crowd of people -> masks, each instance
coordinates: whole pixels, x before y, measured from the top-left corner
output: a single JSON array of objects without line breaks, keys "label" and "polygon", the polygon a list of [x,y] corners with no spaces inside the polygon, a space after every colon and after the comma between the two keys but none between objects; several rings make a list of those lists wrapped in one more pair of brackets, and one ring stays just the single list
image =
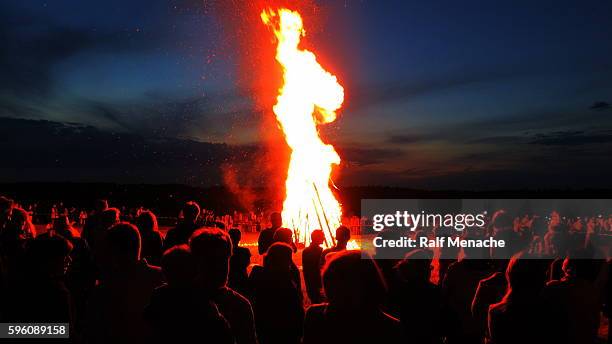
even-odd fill
[{"label": "crowd of people", "polygon": [[[557,246],[559,236],[567,235],[572,229],[555,214],[545,221],[517,221],[507,213],[498,212],[487,225],[491,233],[504,237],[515,236],[524,240],[523,249],[501,255],[493,250],[471,248],[458,251],[454,258],[439,258],[430,250],[413,249],[402,259],[375,260],[361,250],[346,250],[352,231],[343,225],[336,229],[334,247],[323,248],[324,234],[319,230],[312,231],[310,245],[301,251],[291,230],[283,227],[281,215],[273,212],[270,218],[271,226],[260,231],[256,253],[241,245],[241,231],[218,222],[202,222],[200,206],[195,202],[184,203],[179,222],[164,235],[159,231],[156,215],[149,210],[140,210],[130,222],[121,221],[121,212],[101,199],[86,217],[82,230],[75,229],[68,216],[57,216],[47,232],[37,233],[28,213],[6,197],[0,197],[0,323],[70,323],[70,343],[238,343],[282,344],[303,343],[596,343],[603,340],[599,332],[603,320],[610,317],[610,262],[595,255],[590,236],[569,246]],[[252,264],[252,255],[263,255],[262,265]],[[548,244],[534,249],[534,241]],[[435,266],[439,279],[431,278]]]}]

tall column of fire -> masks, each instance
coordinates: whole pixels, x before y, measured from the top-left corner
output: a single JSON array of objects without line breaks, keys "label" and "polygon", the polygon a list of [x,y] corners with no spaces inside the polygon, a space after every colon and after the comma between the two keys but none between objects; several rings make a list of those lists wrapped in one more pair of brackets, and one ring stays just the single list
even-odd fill
[{"label": "tall column of fire", "polygon": [[286,141],[292,150],[286,183],[286,193],[282,213],[284,226],[293,229],[299,241],[308,244],[310,240],[310,233],[316,229],[322,229],[326,238],[326,247],[333,243],[333,233],[341,222],[342,208],[329,187],[332,165],[340,164],[340,158],[333,146],[322,141],[317,130],[317,125],[333,122],[336,118],[336,112],[342,105],[344,98],[344,90],[335,76],[323,69],[312,52],[299,48],[300,39],[305,33],[300,13],[286,9],[280,9],[276,11],[263,11],[261,15],[262,21],[273,29],[277,40],[276,59],[283,68],[283,85],[280,89],[273,111],[284,133]]}]

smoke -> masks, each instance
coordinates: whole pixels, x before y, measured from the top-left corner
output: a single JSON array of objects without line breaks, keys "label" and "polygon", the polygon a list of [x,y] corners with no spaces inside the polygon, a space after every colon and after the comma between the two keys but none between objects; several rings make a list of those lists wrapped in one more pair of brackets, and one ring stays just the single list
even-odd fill
[{"label": "smoke", "polygon": [[[304,20],[312,28],[316,27],[316,22],[319,15],[318,7],[310,0],[288,1],[204,1],[205,12],[213,15],[220,27],[223,37],[216,53],[218,57],[226,57],[236,61],[236,89],[251,100],[253,116],[261,116],[254,121],[258,124],[258,137],[257,146],[249,156],[235,156],[222,167],[223,180],[226,187],[239,198],[245,209],[254,210],[262,206],[275,210],[281,210],[285,192],[285,181],[289,160],[290,152],[271,108],[276,102],[277,91],[282,84],[282,70],[275,60],[276,46],[274,36],[261,21],[260,14],[263,9],[284,7],[300,11],[304,16]],[[240,122],[235,127],[239,130]]]},{"label": "smoke", "polygon": [[256,196],[253,191],[253,189],[245,185],[241,185],[238,178],[239,173],[238,169],[231,164],[227,163],[221,166],[223,182],[230,192],[235,195],[239,202],[241,207],[245,210],[250,211],[255,210],[255,206]]}]

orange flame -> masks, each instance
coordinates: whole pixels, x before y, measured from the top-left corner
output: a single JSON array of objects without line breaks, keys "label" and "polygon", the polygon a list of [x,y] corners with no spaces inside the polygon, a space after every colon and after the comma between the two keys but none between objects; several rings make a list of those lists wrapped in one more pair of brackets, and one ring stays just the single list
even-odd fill
[{"label": "orange flame", "polygon": [[277,46],[276,59],[283,68],[283,85],[280,89],[276,104],[273,110],[285,136],[286,141],[292,150],[286,183],[286,197],[283,204],[283,226],[293,229],[299,242],[309,243],[311,231],[322,228],[326,238],[325,246],[330,246],[334,240],[332,234],[340,224],[342,212],[341,207],[331,191],[329,185],[332,166],[340,164],[340,158],[333,146],[322,142],[317,129],[317,125],[333,122],[336,118],[336,112],[341,106],[344,99],[344,90],[335,76],[323,69],[311,51],[299,49],[300,38],[305,35],[301,15],[297,12],[286,9],[276,11],[264,10],[261,14],[262,21],[273,29],[278,42]]}]

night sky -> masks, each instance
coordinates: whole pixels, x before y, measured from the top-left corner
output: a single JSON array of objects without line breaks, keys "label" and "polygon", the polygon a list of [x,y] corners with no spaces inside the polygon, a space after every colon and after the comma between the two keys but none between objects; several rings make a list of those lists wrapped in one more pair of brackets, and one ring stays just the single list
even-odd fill
[{"label": "night sky", "polygon": [[[608,0],[576,1],[450,1],[345,1],[319,1],[317,26],[307,33],[307,42],[343,83],[347,96],[338,121],[321,130],[325,140],[337,146],[344,163],[336,176],[338,185],[390,185],[434,189],[612,188],[612,2]],[[235,42],[228,33],[228,25],[242,24],[227,20],[211,1],[114,0],[100,1],[6,1],[0,2],[0,126],[2,159],[0,176],[4,181],[45,180],[183,183],[206,185],[222,183],[222,170],[241,157],[248,157],[257,171],[260,157],[254,152],[267,141],[262,125],[271,112],[260,107],[245,84],[245,40]]]}]

